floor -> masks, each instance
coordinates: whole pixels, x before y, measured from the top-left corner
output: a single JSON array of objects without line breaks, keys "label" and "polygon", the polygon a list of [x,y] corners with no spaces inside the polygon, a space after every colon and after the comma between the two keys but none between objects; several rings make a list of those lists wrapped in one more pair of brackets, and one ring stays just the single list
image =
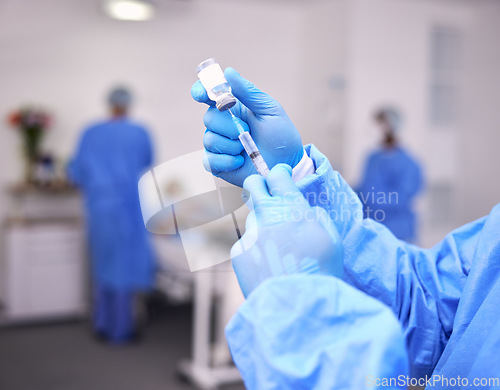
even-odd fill
[{"label": "floor", "polygon": [[[195,388],[179,377],[176,370],[178,362],[183,358],[189,357],[190,351],[191,308],[187,306],[169,306],[156,311],[142,332],[142,337],[137,343],[128,346],[114,347],[101,343],[91,337],[88,323],[83,321],[44,325],[0,328],[0,389],[5,390],[172,390],[189,390]],[[241,383],[222,387],[221,390],[240,390],[245,388]]]}]

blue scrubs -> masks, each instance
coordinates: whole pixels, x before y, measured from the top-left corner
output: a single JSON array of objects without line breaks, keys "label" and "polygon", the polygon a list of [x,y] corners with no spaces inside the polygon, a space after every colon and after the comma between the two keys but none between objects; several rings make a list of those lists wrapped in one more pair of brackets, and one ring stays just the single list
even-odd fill
[{"label": "blue scrubs", "polygon": [[152,286],[155,268],[152,251],[142,219],[139,201],[137,184],[140,176],[152,163],[152,150],[150,140],[146,130],[141,126],[124,118],[102,122],[89,127],[83,134],[75,157],[69,167],[69,177],[82,188],[85,199],[88,233],[96,295],[95,326],[96,330],[117,341],[125,339],[133,333],[132,308],[132,292],[139,290],[148,290]]},{"label": "blue scrubs", "polygon": [[[500,205],[494,207],[489,215],[455,230],[432,249],[423,249],[399,240],[382,224],[362,217],[362,205],[357,196],[317,149],[310,145],[306,150],[315,163],[316,172],[297,183],[311,205],[325,208],[334,221],[343,240],[344,250],[344,281],[329,276],[297,275],[269,279],[251,293],[226,328],[226,334],[233,357],[249,389],[328,389],[332,388],[361,389],[376,385],[380,388],[406,388],[408,384],[426,386],[430,389],[487,388],[500,389],[500,305]],[[421,382],[408,382],[407,375]]]},{"label": "blue scrubs", "polygon": [[400,146],[395,148],[379,150],[370,155],[367,161],[363,179],[360,186],[357,190],[364,207],[365,217],[374,219],[388,227],[396,237],[414,243],[416,236],[416,223],[415,216],[412,210],[412,200],[421,188],[422,184],[421,171],[416,162]]},{"label": "blue scrubs", "polygon": [[95,331],[109,340],[116,343],[127,341],[134,335],[134,324],[132,308],[133,296],[133,292],[127,289],[121,290],[111,288],[97,283],[94,292],[94,309],[93,318]]}]

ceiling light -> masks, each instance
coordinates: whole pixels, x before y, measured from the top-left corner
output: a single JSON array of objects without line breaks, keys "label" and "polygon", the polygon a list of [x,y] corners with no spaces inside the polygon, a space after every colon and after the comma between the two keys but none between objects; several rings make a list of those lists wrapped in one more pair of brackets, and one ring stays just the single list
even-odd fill
[{"label": "ceiling light", "polygon": [[106,0],[103,5],[105,11],[108,16],[114,19],[130,21],[143,21],[151,19],[153,17],[155,9],[151,3],[141,0]]}]

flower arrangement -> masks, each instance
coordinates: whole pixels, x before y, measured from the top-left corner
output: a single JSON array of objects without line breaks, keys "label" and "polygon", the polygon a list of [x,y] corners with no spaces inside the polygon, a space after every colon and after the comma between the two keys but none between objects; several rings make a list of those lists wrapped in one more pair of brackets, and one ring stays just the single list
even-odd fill
[{"label": "flower arrangement", "polygon": [[18,129],[23,139],[23,149],[26,160],[26,179],[29,183],[33,181],[34,170],[40,153],[40,145],[46,130],[51,126],[51,118],[49,114],[41,109],[34,107],[25,107],[10,114],[8,118],[8,121],[11,126]]}]

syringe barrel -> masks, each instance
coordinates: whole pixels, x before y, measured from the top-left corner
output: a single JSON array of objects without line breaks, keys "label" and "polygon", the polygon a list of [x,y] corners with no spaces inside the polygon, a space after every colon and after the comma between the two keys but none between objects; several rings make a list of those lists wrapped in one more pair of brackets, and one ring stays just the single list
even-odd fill
[{"label": "syringe barrel", "polygon": [[246,152],[252,161],[258,173],[264,177],[268,177],[269,169],[249,132],[245,131],[238,136]]}]

